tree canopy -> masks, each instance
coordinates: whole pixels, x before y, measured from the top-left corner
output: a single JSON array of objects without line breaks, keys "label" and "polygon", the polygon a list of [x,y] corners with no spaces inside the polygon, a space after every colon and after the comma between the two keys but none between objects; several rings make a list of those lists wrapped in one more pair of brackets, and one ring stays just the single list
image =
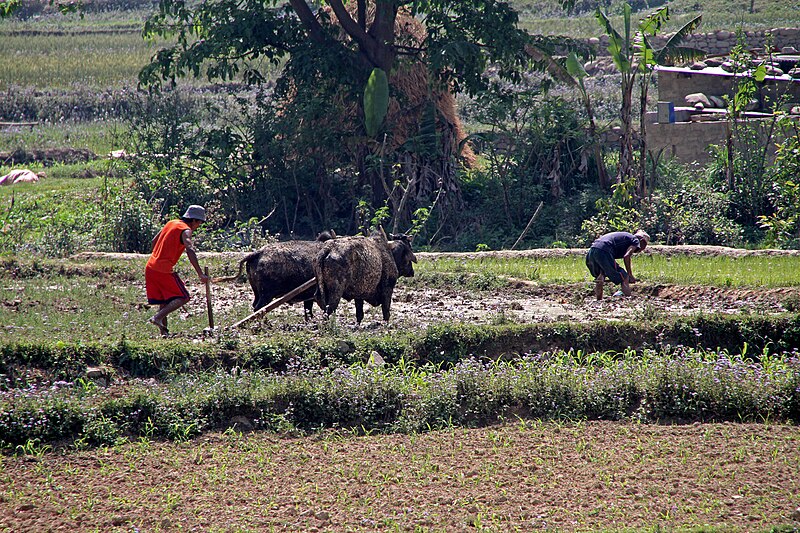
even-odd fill
[{"label": "tree canopy", "polygon": [[[157,52],[139,75],[142,86],[155,86],[189,76],[226,81],[240,79],[252,85],[266,81],[269,67],[282,69],[274,93],[282,117],[302,113],[292,124],[315,132],[316,139],[335,137],[337,141],[324,147],[320,141],[305,149],[298,144],[290,159],[317,157],[332,172],[349,176],[347,187],[377,210],[388,202],[394,215],[408,221],[415,209],[438,203],[444,209],[458,207],[460,194],[454,161],[464,140],[452,94],[459,92],[475,95],[519,81],[530,67],[556,68],[551,56],[556,44],[565,40],[533,36],[518,27],[518,14],[509,3],[497,0],[474,0],[459,2],[440,0],[328,0],[312,7],[304,0],[160,0],[157,11],[145,22],[145,37],[161,37],[171,43]],[[320,164],[314,173],[327,173]],[[295,131],[281,138],[299,137]],[[255,138],[256,152],[262,142]]]},{"label": "tree canopy", "polygon": [[[145,84],[155,83],[160,79],[173,79],[189,74],[227,81],[241,72],[246,81],[255,82],[264,79],[256,60],[265,59],[275,64],[288,55],[303,53],[308,47],[337,49],[351,56],[351,61],[368,75],[374,67],[389,73],[401,57],[424,61],[435,74],[452,89],[473,94],[486,88],[490,80],[484,75],[489,62],[495,65],[498,79],[517,79],[521,68],[531,60],[524,47],[532,42],[532,37],[517,27],[518,15],[508,3],[496,0],[477,0],[458,2],[443,0],[361,0],[352,1],[329,0],[315,10],[303,0],[203,0],[199,4],[182,0],[161,0],[156,13],[147,21],[144,30],[146,36],[177,37],[176,44],[160,51],[149,66],[143,70],[140,80]],[[398,38],[397,16],[401,9],[425,24],[426,34],[421,43],[410,44]]]}]

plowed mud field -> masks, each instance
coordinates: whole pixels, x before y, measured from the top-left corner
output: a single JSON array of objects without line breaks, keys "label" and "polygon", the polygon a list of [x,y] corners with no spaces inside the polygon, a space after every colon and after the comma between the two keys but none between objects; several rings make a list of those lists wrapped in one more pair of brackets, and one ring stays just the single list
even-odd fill
[{"label": "plowed mud field", "polygon": [[[395,291],[392,306],[392,318],[388,325],[383,322],[380,308],[365,305],[365,318],[361,328],[374,329],[383,328],[394,329],[423,328],[435,322],[504,323],[512,322],[523,323],[551,322],[564,320],[582,322],[597,320],[647,319],[696,313],[776,313],[785,311],[787,299],[800,299],[800,286],[770,289],[652,284],[646,280],[633,285],[632,297],[612,297],[607,286],[607,296],[599,302],[592,295],[590,282],[561,285],[544,284],[511,278],[503,288],[488,291],[468,290],[462,287],[444,288],[420,287],[401,278]],[[798,250],[764,250],[752,251],[712,246],[663,246],[653,245],[648,253],[735,258],[747,255],[786,256],[800,255]],[[213,285],[214,310],[220,317],[250,309],[252,292],[248,283],[244,280]],[[464,259],[480,256],[498,258],[542,258],[585,254],[583,249],[538,249],[538,250],[471,253],[418,253],[420,261],[449,257]],[[276,328],[314,327],[314,323],[305,324],[301,304],[283,306],[247,325],[252,332],[267,331]],[[194,304],[183,309],[182,313],[204,313],[205,290],[187,275],[187,287],[194,298]],[[350,302],[342,302],[337,313],[339,323],[343,328],[356,329],[354,305]],[[145,262],[146,258],[132,254],[81,254],[86,257],[105,256],[136,259]],[[232,264],[238,263],[240,254],[226,253],[222,254],[200,253],[201,260],[212,255],[229,256]],[[319,321],[319,308],[314,308]]]},{"label": "plowed mud field", "polygon": [[[610,422],[564,422],[510,421],[505,425],[476,429],[459,428],[416,435],[360,435],[332,432],[301,436],[230,432],[206,435],[185,443],[134,442],[97,450],[49,452],[36,456],[0,457],[0,531],[27,532],[54,531],[268,531],[307,532],[394,531],[722,531],[759,532],[782,524],[788,532],[800,527],[800,428],[779,424],[729,424],[656,425]],[[401,285],[395,293],[390,325],[383,324],[379,309],[370,309],[360,328],[417,328],[440,321],[480,323],[645,318],[688,313],[782,312],[787,298],[799,295],[796,287],[766,290],[636,283],[632,298],[608,297],[599,302],[592,297],[590,282],[556,286],[512,280],[500,290],[479,291]],[[251,290],[246,283],[214,286],[214,308],[220,322],[249,309]],[[252,333],[268,333],[273,328],[315,328],[318,317],[306,324],[299,305],[284,307],[248,326]],[[191,282],[188,287],[195,298],[183,313],[205,313],[203,288]],[[338,320],[342,328],[356,328],[352,303],[342,303]]]},{"label": "plowed mud field", "polygon": [[417,435],[354,436],[331,433],[301,439],[262,434],[215,434],[186,443],[129,444],[109,449],[30,458],[3,458],[0,470],[0,530],[20,532],[67,531],[334,531],[560,531],[673,530],[706,525],[705,531],[765,531],[775,524],[800,525],[796,509],[800,503],[800,430],[780,425],[697,424],[689,426],[634,425],[606,422],[565,424],[528,422],[480,429],[456,429]]},{"label": "plowed mud field", "polygon": [[[485,323],[499,320],[525,323],[567,320],[584,322],[599,319],[628,319],[699,313],[771,313],[785,311],[787,298],[800,298],[800,287],[768,289],[653,284],[646,281],[633,285],[632,297],[611,297],[609,291],[603,301],[596,301],[591,294],[592,284],[587,282],[564,285],[541,284],[512,278],[500,289],[485,291],[467,290],[460,286],[448,289],[418,287],[401,279],[393,297],[391,328],[423,327],[431,323],[443,321],[467,321],[473,323]],[[715,246],[653,246],[648,247],[648,253],[670,256],[674,255],[739,258],[746,256],[800,256],[800,250],[746,250]],[[584,255],[585,249],[536,249],[530,250],[463,253],[417,253],[420,261],[442,258],[470,259],[475,258],[543,258]],[[213,288],[215,313],[226,315],[236,308],[250,309],[252,290],[243,277],[242,281],[215,284]],[[253,325],[270,329],[274,317],[282,317],[281,324],[299,318],[302,323],[302,307],[298,304],[279,308]],[[183,313],[202,313],[205,297],[204,288],[196,284],[191,273],[187,278],[187,287],[194,298],[195,305],[184,308]],[[101,257],[140,261],[143,265],[147,256],[135,254],[84,253],[74,257],[85,259]],[[364,327],[384,327],[380,309],[365,305]],[[339,308],[340,324],[346,327],[355,322],[353,303],[343,302]],[[222,257],[230,259],[231,265],[236,265],[243,254],[229,252],[201,253],[199,258]],[[144,293],[142,279],[139,283]]]},{"label": "plowed mud field", "polygon": [[[696,313],[777,313],[785,311],[785,303],[790,296],[800,297],[800,287],[757,290],[718,287],[635,284],[631,298],[607,296],[599,302],[591,295],[591,286],[587,283],[556,286],[542,286],[517,280],[502,289],[486,291],[420,288],[399,285],[394,294],[391,320],[388,326],[383,322],[380,307],[365,306],[365,317],[361,328],[390,329],[422,328],[436,322],[466,322],[474,324],[504,322],[529,323],[563,321],[584,322],[601,319],[644,319]],[[302,305],[282,306],[246,326],[253,332],[269,330],[278,327],[315,327],[314,321],[304,325]],[[214,310],[221,316],[250,303],[253,295],[247,282],[214,286]],[[353,303],[343,301],[337,312],[339,325],[355,330],[355,312]],[[198,287],[188,287],[196,302],[203,302],[206,294]],[[205,311],[197,305],[189,308],[184,313]],[[320,310],[315,307],[316,320],[320,319]]]}]

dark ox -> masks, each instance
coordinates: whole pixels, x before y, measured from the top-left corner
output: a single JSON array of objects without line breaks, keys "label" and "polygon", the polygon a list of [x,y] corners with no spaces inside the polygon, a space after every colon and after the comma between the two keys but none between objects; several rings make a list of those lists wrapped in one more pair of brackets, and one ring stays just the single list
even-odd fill
[{"label": "dark ox", "polygon": [[[315,241],[289,241],[269,244],[256,251],[249,254],[240,261],[238,273],[234,276],[213,279],[215,282],[233,280],[241,276],[243,266],[247,273],[248,280],[254,293],[253,310],[256,311],[270,303],[274,299],[288,293],[314,277],[313,259],[321,250],[325,241],[336,238],[335,232],[333,230],[320,233]],[[289,303],[304,302],[304,315],[306,319],[313,315],[314,286],[294,297]]]},{"label": "dark ox", "polygon": [[363,305],[365,301],[374,306],[381,305],[384,320],[389,321],[392,293],[399,276],[414,277],[413,263],[417,261],[411,247],[411,239],[405,235],[392,235],[392,240],[388,240],[382,231],[369,237],[346,237],[326,242],[314,260],[313,267],[317,280],[316,301],[328,315],[334,314],[342,298],[355,301],[357,323],[361,322],[364,316]]}]

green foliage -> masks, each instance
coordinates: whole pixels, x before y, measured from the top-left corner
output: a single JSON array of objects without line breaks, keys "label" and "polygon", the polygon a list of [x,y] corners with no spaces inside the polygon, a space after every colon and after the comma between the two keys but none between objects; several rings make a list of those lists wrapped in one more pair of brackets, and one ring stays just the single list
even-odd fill
[{"label": "green foliage", "polygon": [[759,219],[761,227],[767,230],[767,239],[769,243],[789,248],[797,248],[800,244],[800,134],[794,121],[784,118],[781,123],[781,130],[785,140],[777,144],[775,162],[772,168],[772,189],[770,193],[770,198],[775,207],[775,212],[769,215],[761,215]]},{"label": "green foliage", "polygon": [[641,211],[640,226],[648,231],[653,239],[657,242],[669,245],[676,244],[698,244],[732,246],[740,246],[743,241],[742,228],[726,216],[728,205],[728,195],[717,191],[715,186],[678,165],[667,163],[658,167],[659,183],[648,202],[642,204]]},{"label": "green foliage", "polygon": [[[564,212],[587,187],[597,181],[594,165],[583,165],[585,158],[591,158],[590,142],[577,112],[563,99],[534,90],[521,90],[512,94],[483,94],[467,110],[482,129],[471,137],[483,163],[465,175],[462,187],[465,202],[474,209],[469,215],[474,229],[464,235],[460,248],[473,249],[479,242],[496,249],[510,246],[526,226],[539,202],[544,200],[545,208],[528,233],[528,240],[552,231],[552,226],[568,220]],[[552,210],[556,218],[550,221],[547,214]],[[579,221],[566,231],[575,232]]]},{"label": "green foliage", "polygon": [[10,17],[13,13],[18,8],[21,3],[21,0],[7,0],[0,2],[0,19]]},{"label": "green foliage", "polygon": [[[47,6],[53,6],[63,13],[71,13],[76,12],[80,9],[80,4],[69,1],[47,0],[45,1],[36,1],[28,2],[28,10],[40,10]],[[23,15],[27,13],[23,9],[23,5],[21,0],[5,0],[0,2],[0,20],[10,17],[16,14]]]},{"label": "green foliage", "polygon": [[137,253],[150,253],[152,240],[160,229],[160,225],[156,219],[152,206],[148,203],[142,194],[130,189],[110,190],[106,201],[104,213],[105,219],[100,229],[101,248],[114,252]]},{"label": "green foliage", "polygon": [[613,231],[631,231],[639,226],[641,214],[638,208],[634,193],[636,186],[636,178],[631,178],[625,181],[613,184],[611,196],[599,198],[596,203],[597,214],[584,221],[581,227],[585,240],[584,244],[589,243],[601,235]]},{"label": "green foliage", "polygon": [[753,68],[743,32],[739,29],[737,46],[732,49],[730,55],[733,72],[736,73],[733,98],[726,98],[728,105],[727,113],[728,133],[725,144],[715,151],[715,160],[707,168],[709,180],[729,195],[729,217],[744,226],[755,229],[756,222],[775,213],[771,195],[770,165],[771,159],[769,148],[773,145],[777,118],[756,121],[744,119],[744,114],[756,100],[758,83],[763,82],[766,72],[763,64]]},{"label": "green foliage", "polygon": [[[144,34],[172,40],[141,72],[140,82],[153,86],[187,76],[226,81],[240,75],[247,84],[259,84],[266,79],[260,64],[287,61],[273,93],[276,120],[252,130],[238,143],[245,153],[255,151],[255,162],[243,157],[243,164],[256,164],[251,174],[275,199],[279,212],[298,214],[281,225],[293,232],[297,224],[305,234],[321,217],[329,227],[335,219],[344,220],[349,230],[355,229],[352,218],[358,199],[366,198],[374,209],[388,199],[396,225],[408,223],[419,208],[429,209],[427,220],[440,224],[459,204],[458,182],[454,180],[454,159],[458,151],[450,116],[441,116],[432,102],[409,112],[422,115],[416,131],[400,118],[393,124],[382,124],[387,136],[378,143],[368,140],[376,135],[388,108],[388,73],[393,72],[407,83],[403,94],[395,95],[401,108],[421,93],[436,101],[439,93],[452,91],[478,94],[500,80],[518,81],[531,60],[525,48],[535,40],[516,27],[517,14],[507,3],[490,0],[473,3],[455,3],[440,1],[411,2],[407,6],[411,15],[425,21],[425,37],[394,33],[400,4],[381,3],[371,19],[356,21],[339,0],[312,14],[303,4],[243,3],[234,0],[204,1],[190,5],[174,0],[163,0],[145,25]],[[428,82],[413,72],[422,65],[434,78]],[[497,68],[493,77],[483,76],[489,61]],[[358,119],[363,111],[365,123]]]},{"label": "green foliage", "polygon": [[0,195],[2,202],[0,208],[0,250],[15,253],[27,253],[39,256],[64,257],[93,246],[96,227],[92,222],[100,218],[102,207],[97,201],[97,190],[91,187],[66,187],[62,191],[60,186],[64,182],[44,185],[42,182],[24,187],[15,186],[15,190]]},{"label": "green foliage", "polygon": [[112,444],[125,437],[164,438],[182,441],[200,433],[225,426],[232,416],[246,416],[256,428],[272,430],[283,428],[307,430],[329,427],[355,428],[361,431],[422,431],[449,426],[479,426],[493,423],[513,413],[522,418],[549,419],[574,418],[651,421],[800,421],[800,403],[795,396],[800,380],[797,353],[762,352],[760,361],[722,350],[710,351],[679,347],[659,351],[653,350],[592,353],[578,350],[560,351],[503,362],[485,362],[469,357],[446,368],[428,364],[413,365],[402,359],[395,364],[382,367],[359,364],[332,368],[297,366],[280,375],[261,371],[215,371],[183,376],[172,381],[153,385],[133,381],[116,390],[113,395],[87,391],[68,383],[39,390],[31,389],[4,396],[0,408],[0,448],[34,454],[52,442],[70,439],[81,445]]},{"label": "green foliage", "polygon": [[374,68],[368,79],[364,92],[364,101],[365,127],[368,136],[375,137],[387,113],[389,104],[389,89],[388,78],[385,71],[378,68]]},{"label": "green foliage", "polygon": [[[613,26],[607,14],[597,7],[595,16],[609,39],[608,50],[620,74],[622,101],[620,116],[622,131],[617,182],[625,181],[633,177],[633,131],[632,127],[633,97],[633,90],[638,78],[641,93],[639,114],[640,122],[644,122],[647,103],[647,95],[653,70],[656,65],[669,61],[694,59],[703,55],[703,51],[679,46],[680,42],[700,24],[701,17],[696,17],[684,25],[670,37],[662,48],[656,49],[650,44],[650,38],[655,37],[670,18],[670,6],[663,6],[639,20],[635,26],[631,24],[632,6],[625,2],[622,6],[622,34]],[[646,194],[645,170],[647,153],[646,146],[646,138],[643,134],[636,191],[640,197]]]},{"label": "green foliage", "polygon": [[121,435],[120,427],[115,421],[105,417],[102,413],[97,416],[86,418],[81,434],[86,444],[95,446],[115,444]]}]

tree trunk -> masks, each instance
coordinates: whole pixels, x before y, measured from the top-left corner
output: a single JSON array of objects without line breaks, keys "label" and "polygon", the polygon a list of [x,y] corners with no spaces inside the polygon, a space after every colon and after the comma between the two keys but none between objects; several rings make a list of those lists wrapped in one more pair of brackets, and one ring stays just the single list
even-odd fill
[{"label": "tree trunk", "polygon": [[584,90],[584,104],[586,109],[589,122],[589,132],[592,145],[593,154],[595,161],[599,185],[602,190],[608,189],[610,185],[610,181],[603,157],[602,151],[597,134],[597,129],[594,115],[588,93]]},{"label": "tree trunk", "polygon": [[623,99],[620,113],[622,134],[621,139],[619,166],[617,176],[617,184],[626,180],[631,176],[633,163],[632,99],[633,79],[628,77],[623,74]]},{"label": "tree trunk", "polygon": [[643,199],[647,197],[646,161],[647,157],[647,128],[646,123],[647,101],[649,86],[649,76],[642,76],[640,103],[640,155],[637,191],[639,198]]}]

